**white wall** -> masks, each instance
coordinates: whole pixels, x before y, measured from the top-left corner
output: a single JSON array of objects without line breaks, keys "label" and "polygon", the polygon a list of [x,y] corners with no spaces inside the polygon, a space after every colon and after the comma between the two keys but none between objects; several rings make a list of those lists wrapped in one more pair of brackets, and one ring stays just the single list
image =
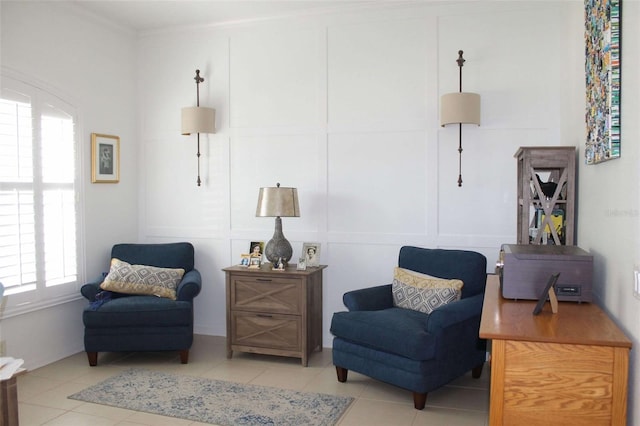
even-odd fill
[{"label": "white wall", "polygon": [[[77,13],[75,9],[56,2],[24,2],[2,1],[0,5],[0,65],[14,75],[23,76],[27,81],[38,85],[42,83],[67,97],[67,101],[79,110],[78,137],[83,158],[83,183],[84,229],[85,275],[92,278],[108,267],[110,247],[116,242],[138,240],[138,153],[136,106],[136,53],[135,34],[105,24],[92,17]],[[2,319],[2,339],[6,341],[6,350],[11,356],[24,358],[26,367],[31,369],[83,350],[83,331],[81,315],[85,302],[78,300],[38,312]],[[90,134],[93,132],[117,135],[121,137],[121,179],[119,184],[91,184],[90,149]]]},{"label": "white wall", "polygon": [[[583,119],[582,6],[575,2],[475,2],[468,4],[403,6],[241,25],[142,34],[139,41],[142,159],[140,230],[143,241],[191,240],[196,245],[198,266],[204,277],[204,291],[196,300],[196,332],[225,335],[224,275],[221,268],[237,262],[252,240],[268,240],[273,232],[273,219],[255,217],[258,187],[281,184],[299,188],[301,218],[283,218],[284,233],[293,244],[295,260],[304,241],[320,241],[325,269],[324,346],[332,344],[329,329],[332,312],[344,309],[340,298],[346,290],[390,282],[399,247],[405,244],[472,249],[486,254],[492,272],[501,244],[516,242],[516,162],[513,156],[520,145],[578,145],[584,130],[575,124]],[[464,89],[482,94],[482,126],[463,126],[463,188],[457,188],[457,126],[438,127],[439,95],[458,90],[457,50],[465,50]],[[196,187],[196,136],[180,136],[180,108],[195,104],[194,69],[202,72],[201,105],[217,108],[217,134],[203,136],[202,187]]]}]

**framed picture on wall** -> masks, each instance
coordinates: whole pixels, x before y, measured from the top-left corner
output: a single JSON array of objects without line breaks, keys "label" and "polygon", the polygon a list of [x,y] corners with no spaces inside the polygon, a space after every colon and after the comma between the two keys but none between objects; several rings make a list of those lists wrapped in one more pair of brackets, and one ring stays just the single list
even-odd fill
[{"label": "framed picture on wall", "polygon": [[92,183],[118,183],[120,178],[120,138],[117,136],[95,133],[91,133],[91,159]]},{"label": "framed picture on wall", "polygon": [[586,112],[585,116],[586,126],[585,164],[595,164],[620,157],[621,131],[620,117],[621,81],[621,0],[585,0],[585,67],[586,89]]}]

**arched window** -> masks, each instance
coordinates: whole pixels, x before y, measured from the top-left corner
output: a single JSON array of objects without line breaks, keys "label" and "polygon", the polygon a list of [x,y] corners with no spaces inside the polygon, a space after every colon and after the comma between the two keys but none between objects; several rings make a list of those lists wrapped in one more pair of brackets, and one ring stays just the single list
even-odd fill
[{"label": "arched window", "polygon": [[57,303],[77,296],[80,262],[79,240],[81,219],[79,205],[79,160],[75,130],[77,121],[75,108],[53,94],[34,86],[3,75],[1,81],[0,104],[0,280],[5,288],[5,296],[9,296],[5,316]]}]

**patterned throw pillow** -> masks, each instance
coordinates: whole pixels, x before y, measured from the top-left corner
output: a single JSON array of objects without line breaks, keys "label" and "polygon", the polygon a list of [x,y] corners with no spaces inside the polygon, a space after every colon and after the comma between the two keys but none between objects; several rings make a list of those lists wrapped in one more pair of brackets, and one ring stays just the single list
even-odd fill
[{"label": "patterned throw pillow", "polygon": [[434,277],[428,275],[405,269],[396,267],[394,273],[394,279],[392,285],[392,290],[394,305],[401,308],[410,309],[429,314],[438,307],[445,305],[453,301],[460,300],[461,296],[461,290],[464,284],[460,279],[445,279]]},{"label": "patterned throw pillow", "polygon": [[183,269],[175,269],[165,268],[143,265],[132,265],[116,258],[112,258],[110,271],[100,286],[101,289],[120,293],[142,295],[153,295],[168,298],[172,300],[176,300],[176,289],[186,271]]}]

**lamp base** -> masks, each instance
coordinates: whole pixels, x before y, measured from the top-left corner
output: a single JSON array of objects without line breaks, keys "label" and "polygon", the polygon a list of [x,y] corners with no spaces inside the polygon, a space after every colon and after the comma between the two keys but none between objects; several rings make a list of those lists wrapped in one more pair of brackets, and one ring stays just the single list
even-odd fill
[{"label": "lamp base", "polygon": [[280,217],[276,217],[275,222],[275,230],[272,239],[267,242],[265,249],[265,258],[274,265],[277,265],[281,259],[284,266],[287,266],[290,259],[291,259],[293,252],[292,247],[288,240],[284,236],[282,230],[282,222]]}]

